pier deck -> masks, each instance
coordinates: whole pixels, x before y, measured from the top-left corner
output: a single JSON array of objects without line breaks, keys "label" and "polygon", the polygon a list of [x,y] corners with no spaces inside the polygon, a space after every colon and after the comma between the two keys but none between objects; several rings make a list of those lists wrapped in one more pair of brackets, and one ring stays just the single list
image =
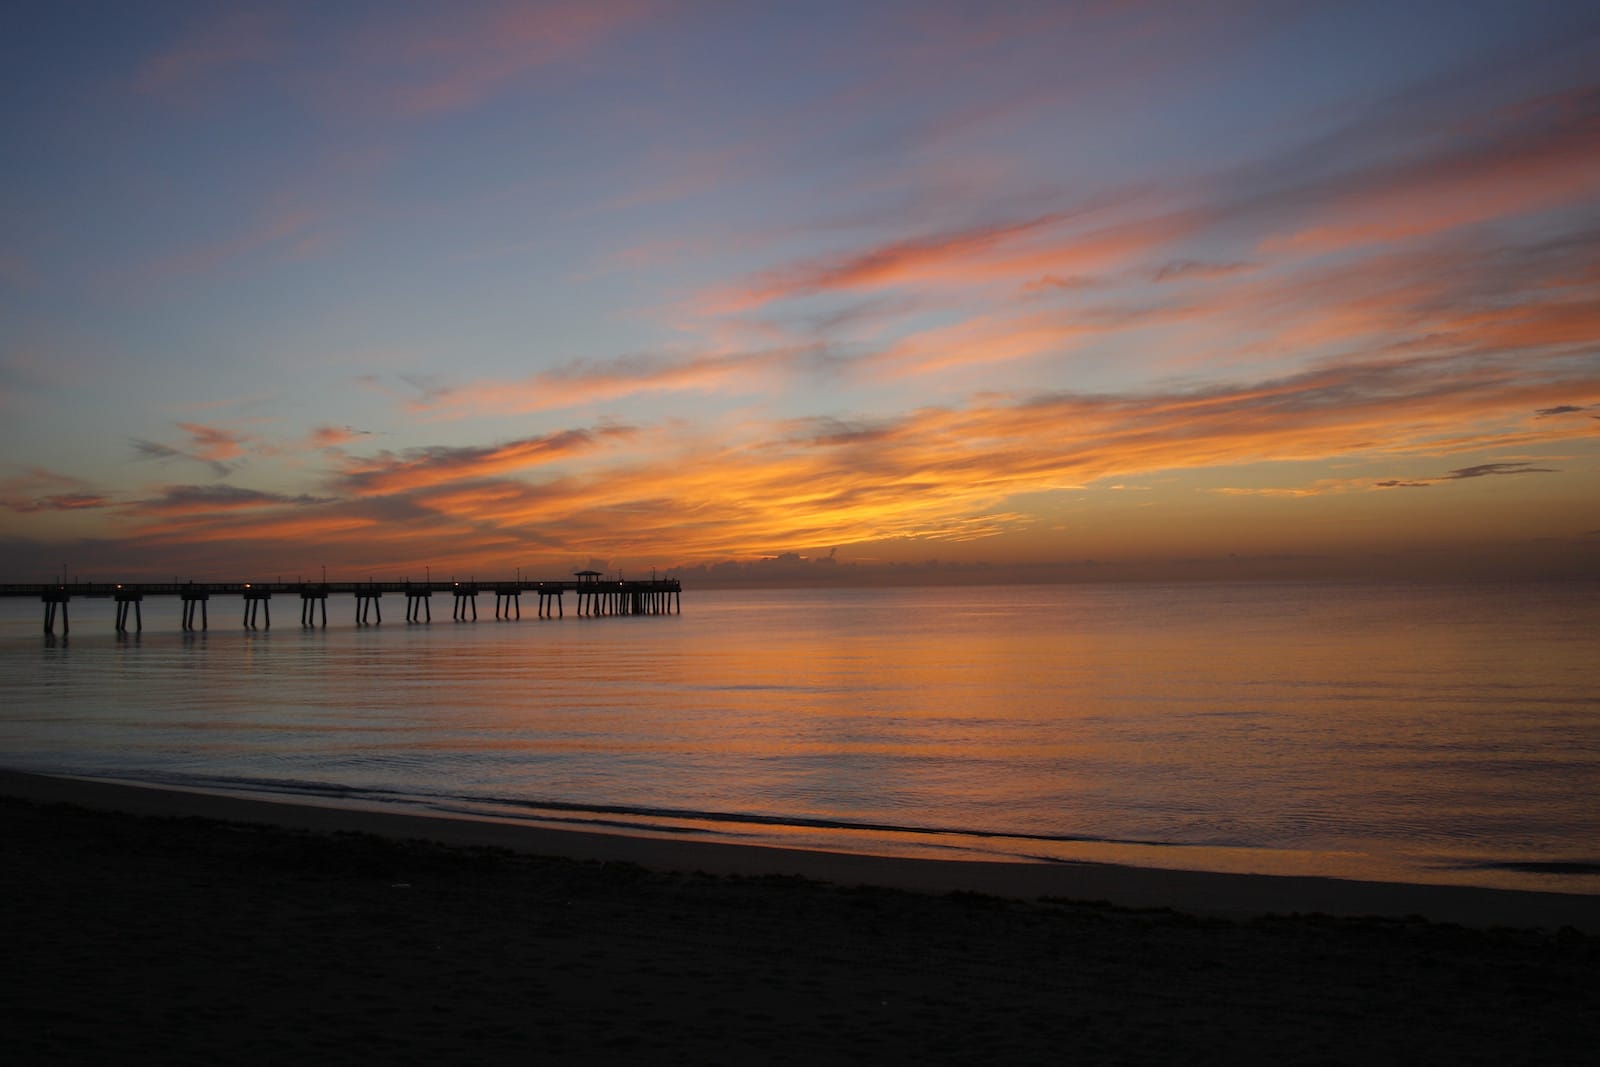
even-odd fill
[{"label": "pier deck", "polygon": [[573,580],[452,581],[208,582],[70,582],[27,584],[0,584],[0,597],[38,599],[44,606],[44,633],[53,634],[58,616],[63,634],[69,629],[68,603],[75,598],[114,599],[117,605],[116,630],[127,633],[131,617],[134,630],[142,630],[142,602],[149,597],[174,597],[180,601],[182,629],[189,631],[208,628],[208,603],[213,596],[239,597],[243,605],[242,625],[247,629],[270,628],[272,597],[299,597],[302,627],[327,626],[327,601],[330,596],[352,596],[355,601],[355,625],[376,625],[382,622],[381,600],[385,595],[406,597],[406,622],[431,623],[431,600],[434,595],[452,596],[454,621],[474,621],[478,618],[477,597],[481,592],[495,595],[495,619],[521,619],[521,595],[534,594],[538,599],[536,616],[544,619],[565,617],[565,595],[575,596],[575,616],[680,614],[682,590],[678,579],[601,580],[591,572],[583,572]]}]

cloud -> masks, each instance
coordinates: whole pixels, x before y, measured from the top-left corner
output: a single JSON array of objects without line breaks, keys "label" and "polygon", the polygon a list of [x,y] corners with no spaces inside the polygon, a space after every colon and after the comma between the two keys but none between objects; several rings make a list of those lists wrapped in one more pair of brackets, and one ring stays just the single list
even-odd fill
[{"label": "cloud", "polygon": [[171,446],[144,439],[135,438],[130,440],[131,445],[136,453],[140,458],[163,460],[177,458],[188,458],[185,453]]},{"label": "cloud", "polygon": [[[749,420],[713,434],[685,435],[667,426],[577,427],[480,447],[440,446],[341,457],[319,494],[298,496],[224,486],[173,486],[121,513],[144,545],[231,544],[241,551],[275,543],[284,568],[304,565],[293,553],[315,544],[322,555],[417,569],[449,552],[476,559],[643,558],[664,564],[748,557],[814,546],[892,542],[963,543],[1034,529],[1040,520],[1011,501],[1064,486],[1142,484],[1155,473],[1215,469],[1273,461],[1384,460],[1435,457],[1583,439],[1586,428],[1530,414],[1597,387],[1593,362],[1580,357],[1531,365],[1515,354],[1467,362],[1434,356],[1321,366],[1253,382],[1108,393],[989,394],[894,415]],[[1305,487],[1222,490],[1291,497],[1412,487],[1484,476],[1546,471],[1529,460],[1464,466],[1436,479],[1324,479]]]},{"label": "cloud", "polygon": [[189,434],[191,454],[204,461],[216,463],[237,458],[243,453],[243,444],[248,438],[234,432],[202,424],[190,423],[177,423],[178,427]]},{"label": "cloud", "polygon": [[754,393],[772,388],[788,369],[823,353],[821,345],[797,348],[694,356],[683,358],[641,355],[598,361],[576,361],[517,380],[480,380],[456,387],[432,386],[410,404],[412,409],[451,416],[530,413],[606,403],[645,393],[688,392]]},{"label": "cloud", "polygon": [[1562,404],[1537,410],[1535,414],[1540,417],[1551,417],[1575,413],[1580,413],[1588,410],[1588,406],[1578,406],[1567,404]]},{"label": "cloud", "polygon": [[1557,469],[1536,467],[1526,462],[1498,462],[1471,466],[1450,471],[1439,480],[1458,480],[1501,475],[1516,475],[1534,473],[1559,473]]},{"label": "cloud", "polygon": [[597,4],[571,0],[534,4],[505,0],[438,11],[424,10],[422,17],[387,19],[356,42],[350,58],[353,76],[366,92],[378,92],[398,114],[410,116],[432,116],[465,110],[514,85],[531,72],[580,59],[653,14],[655,4],[634,0]]},{"label": "cloud", "polygon": [[1024,294],[1033,294],[1052,291],[1079,291],[1103,284],[1103,280],[1089,275],[1078,275],[1070,277],[1061,277],[1054,274],[1046,274],[1038,278],[1023,283],[1021,290]]},{"label": "cloud", "polygon": [[321,450],[333,450],[366,436],[370,436],[373,431],[357,429],[347,424],[341,427],[326,425],[317,426],[313,429],[309,438],[310,447]]},{"label": "cloud", "polygon": [[1274,237],[1268,246],[1309,251],[1326,251],[1358,244],[1412,239],[1491,220],[1584,203],[1600,192],[1600,160],[1593,148],[1596,124],[1600,119],[1600,86],[1590,85],[1564,93],[1533,98],[1487,113],[1474,128],[1444,128],[1445,136],[1419,137],[1414,155],[1376,164],[1283,193],[1283,200],[1296,201],[1315,213],[1292,232]]},{"label": "cloud", "polygon": [[113,501],[104,495],[92,493],[60,493],[27,498],[0,495],[0,508],[23,514],[50,511],[71,511],[101,509],[113,506]]},{"label": "cloud", "polygon": [[196,242],[138,265],[131,279],[134,286],[146,286],[174,279],[208,274],[234,262],[266,256],[293,258],[314,254],[324,244],[325,226],[336,216],[333,203],[311,204],[290,192],[279,202],[262,209],[255,217],[227,236]]},{"label": "cloud", "polygon": [[130,513],[145,515],[197,514],[206,515],[243,509],[255,509],[285,506],[310,506],[331,503],[334,498],[305,495],[287,495],[227,485],[180,485],[166,487],[159,496],[134,502],[127,506]]},{"label": "cloud", "polygon": [[1159,282],[1227,277],[1255,269],[1258,265],[1246,262],[1214,262],[1190,259],[1176,259],[1168,262],[1155,269],[1151,275],[1152,280]]},{"label": "cloud", "polygon": [[[797,301],[831,302],[892,291],[905,305],[898,322],[877,323],[875,344],[860,362],[870,376],[898,379],[1030,360],[1029,371],[1112,350],[1155,371],[1180,366],[1217,371],[1241,364],[1421,350],[1446,353],[1591,345],[1600,332],[1593,260],[1600,238],[1592,229],[1567,229],[1560,241],[1532,239],[1533,230],[1488,233],[1471,227],[1549,210],[1578,208],[1600,195],[1600,157],[1588,148],[1600,111],[1600,89],[1503,101],[1470,127],[1458,121],[1459,97],[1396,98],[1403,119],[1367,115],[1327,141],[1336,164],[1305,163],[1307,152],[1244,165],[1207,182],[1178,183],[989,221],[861,242],[830,255],[795,258],[708,289],[691,303],[697,312],[724,319]],[[1120,345],[1120,335],[1138,332],[1137,344]],[[848,350],[861,350],[847,338],[829,338]]]},{"label": "cloud", "polygon": [[1534,467],[1528,462],[1497,462],[1456,469],[1444,475],[1421,479],[1324,479],[1303,487],[1249,489],[1241,488],[1221,488],[1213,491],[1226,495],[1247,495],[1297,497],[1321,496],[1333,493],[1401,488],[1426,488],[1447,482],[1489,476],[1534,473],[1561,473],[1555,469]]},{"label": "cloud", "polygon": [[134,437],[130,442],[137,458],[161,461],[183,459],[208,464],[219,477],[230,475],[237,465],[230,462],[244,455],[246,446],[256,442],[253,437],[217,427],[196,423],[177,423],[177,427],[189,435],[186,448]]},{"label": "cloud", "polygon": [[593,429],[576,429],[515,440],[498,445],[477,447],[452,447],[442,446],[408,449],[398,454],[385,451],[374,457],[349,459],[332,482],[338,492],[362,496],[375,496],[541,468],[558,461],[592,453],[605,444],[632,436],[635,430],[624,426],[610,426]]},{"label": "cloud", "polygon": [[226,11],[205,22],[191,27],[177,40],[142,62],[133,79],[134,90],[145,93],[164,93],[194,90],[222,74],[270,61],[282,50],[277,34],[280,20],[263,9]]},{"label": "cloud", "polygon": [[33,467],[0,482],[0,508],[22,514],[103,509],[113,506],[113,499],[97,491],[82,479],[40,467]]},{"label": "cloud", "polygon": [[1079,212],[1055,212],[1015,221],[1008,221],[881,243],[829,258],[803,261],[776,268],[702,298],[706,311],[723,314],[751,310],[773,302],[832,293],[860,293],[905,286],[944,288],[1000,283],[1018,286],[1044,278],[1069,276],[1116,266],[1191,231],[1191,221],[1178,215],[1156,216],[1137,222],[1085,228]]}]

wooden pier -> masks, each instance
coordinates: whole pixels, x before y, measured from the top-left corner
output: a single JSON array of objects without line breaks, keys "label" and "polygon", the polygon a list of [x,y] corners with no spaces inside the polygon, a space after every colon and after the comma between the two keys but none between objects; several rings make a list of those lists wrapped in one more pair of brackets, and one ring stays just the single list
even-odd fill
[{"label": "wooden pier", "polygon": [[235,596],[243,602],[242,625],[245,629],[270,629],[272,597],[299,597],[301,627],[327,627],[329,596],[352,596],[355,602],[354,621],[358,627],[382,623],[381,598],[386,594],[405,597],[407,624],[431,623],[431,599],[434,593],[453,597],[453,621],[469,623],[478,619],[477,596],[487,591],[495,595],[495,620],[520,621],[523,594],[537,596],[537,619],[565,618],[565,596],[574,595],[576,617],[681,614],[681,588],[678,579],[603,580],[598,572],[583,571],[572,580],[551,581],[441,582],[151,582],[105,583],[86,582],[0,585],[0,597],[37,599],[44,605],[43,633],[54,634],[58,619],[62,635],[69,634],[69,602],[75,598],[115,600],[117,633],[143,631],[142,604],[146,598],[173,597],[180,601],[182,630],[189,632],[208,629],[208,603],[213,596]]}]

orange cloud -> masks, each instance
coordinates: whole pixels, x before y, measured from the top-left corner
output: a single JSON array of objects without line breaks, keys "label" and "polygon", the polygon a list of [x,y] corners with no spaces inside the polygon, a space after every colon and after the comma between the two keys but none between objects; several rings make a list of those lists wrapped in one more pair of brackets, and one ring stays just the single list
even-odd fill
[{"label": "orange cloud", "polygon": [[525,413],[604,403],[643,393],[682,392],[754,392],[772,385],[788,364],[806,355],[805,350],[706,355],[679,360],[639,356],[599,362],[575,362],[516,381],[478,381],[459,387],[440,387],[427,392],[411,404],[414,410],[454,416],[490,413]]},{"label": "orange cloud", "polygon": [[[1513,474],[1555,478],[1569,463],[1528,459],[1562,444],[1589,446],[1593,420],[1575,417],[1600,402],[1600,371],[1584,357],[1528,359],[1438,356],[1321,367],[1253,385],[1121,394],[1057,394],[1007,400],[1000,397],[862,422],[833,418],[750,424],[729,433],[688,438],[646,429],[565,431],[484,448],[434,448],[348,459],[321,497],[292,497],[225,487],[175,487],[121,512],[142,545],[221,544],[265,553],[286,568],[308,564],[291,556],[313,543],[321,555],[379,566],[443,565],[445,558],[523,565],[595,557],[678,563],[753,556],[798,547],[908,540],[953,544],[1026,530],[1039,520],[1009,501],[1064,486],[1088,486],[1153,474],[1291,460],[1438,458],[1441,472],[1417,483],[1442,487],[1468,479]],[[1399,479],[1345,478],[1271,491],[1303,496],[1402,487]],[[1444,456],[1497,453],[1499,457],[1450,468]]]},{"label": "orange cloud", "polygon": [[370,435],[370,431],[356,429],[348,425],[341,427],[323,425],[314,428],[309,438],[309,447],[321,450],[333,450],[364,437]]},{"label": "orange cloud", "polygon": [[1112,477],[1278,460],[1361,455],[1444,454],[1582,437],[1582,425],[1533,427],[1537,412],[1563,398],[1600,394],[1600,376],[1579,363],[1533,375],[1517,362],[1463,369],[1443,359],[1353,367],[1330,367],[1259,386],[1152,395],[1044,397],[1017,403],[992,402],[961,409],[935,408],[866,426],[827,420],[781,424],[755,439],[650,459],[634,458],[534,485],[501,478],[455,482],[435,471],[426,477],[400,477],[385,486],[425,510],[511,532],[525,528],[569,551],[644,549],[704,558],[798,544],[847,544],[895,538],[963,540],[1029,524],[1026,514],[995,508],[1010,496]]},{"label": "orange cloud", "polygon": [[190,434],[190,448],[193,455],[206,462],[222,462],[236,458],[243,453],[243,442],[248,439],[242,435],[216,427],[193,423],[177,423],[179,428]]}]

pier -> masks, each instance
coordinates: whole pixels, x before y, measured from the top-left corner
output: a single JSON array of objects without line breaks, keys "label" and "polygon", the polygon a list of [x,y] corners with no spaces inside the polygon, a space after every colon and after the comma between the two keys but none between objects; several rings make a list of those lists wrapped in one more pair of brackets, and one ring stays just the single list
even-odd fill
[{"label": "pier", "polygon": [[431,624],[431,598],[435,593],[453,597],[453,622],[472,622],[478,619],[477,598],[483,592],[494,594],[496,621],[520,621],[523,593],[537,597],[536,618],[544,620],[565,618],[565,597],[574,596],[575,617],[681,614],[681,587],[678,579],[604,580],[599,572],[582,571],[571,580],[546,581],[519,580],[479,583],[475,581],[255,582],[68,582],[0,585],[0,597],[37,599],[44,605],[43,633],[54,634],[59,621],[61,635],[70,633],[69,604],[74,598],[115,600],[117,633],[143,630],[143,602],[148,598],[172,597],[180,602],[180,627],[186,632],[205,631],[209,625],[208,606],[212,597],[238,597],[242,604],[241,626],[246,629],[270,629],[273,596],[299,598],[301,627],[327,627],[329,597],[354,597],[353,621],[357,627],[382,624],[381,598],[386,594],[406,597],[406,624]]}]

